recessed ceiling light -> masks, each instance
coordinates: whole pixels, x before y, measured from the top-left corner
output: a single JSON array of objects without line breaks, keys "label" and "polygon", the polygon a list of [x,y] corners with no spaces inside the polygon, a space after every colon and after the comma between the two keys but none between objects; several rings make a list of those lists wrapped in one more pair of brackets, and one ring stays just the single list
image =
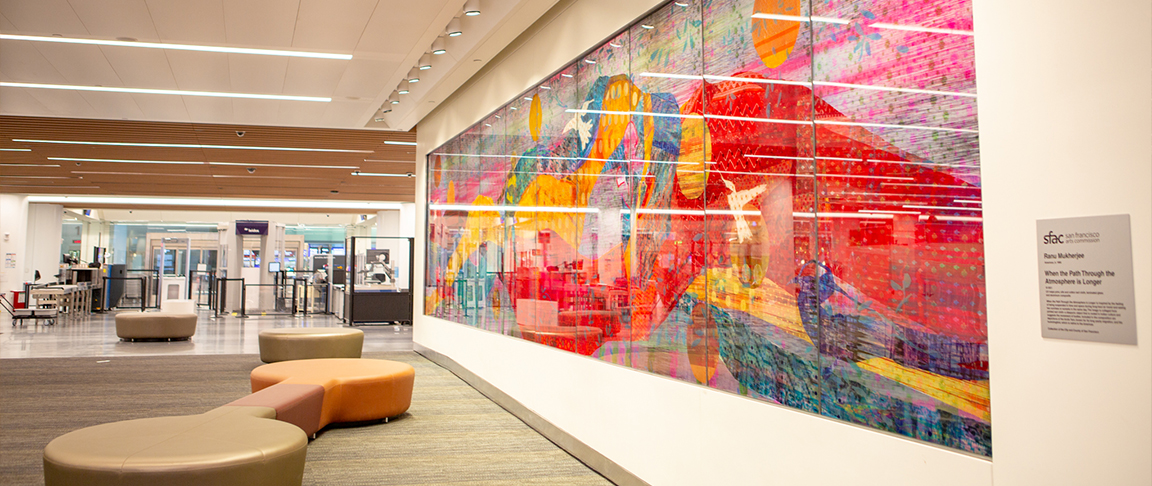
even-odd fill
[{"label": "recessed ceiling light", "polygon": [[475,16],[480,15],[480,0],[466,0],[464,5],[463,10],[465,16]]},{"label": "recessed ceiling light", "polygon": [[24,139],[12,139],[12,141],[30,143],[70,144],[75,145],[125,146],[180,148],[192,148],[260,150],[281,151],[322,152],[349,153],[374,153],[374,150],[360,150],[336,149],[280,147],[258,146],[209,145],[201,144],[175,144],[153,143],[109,142],[79,141]]},{"label": "recessed ceiling light", "polygon": [[191,96],[235,98],[298,101],[331,102],[331,97],[318,97],[283,95],[259,94],[219,92],[134,88],[94,86],[63,85],[32,83],[0,82],[0,86],[5,87],[86,91],[109,92],[140,94],[151,94]]},{"label": "recessed ceiling light", "polygon": [[459,17],[451,19],[446,29],[446,34],[450,37],[454,37],[462,35],[461,23]]},{"label": "recessed ceiling light", "polygon": [[397,93],[402,95],[410,93],[409,85],[410,85],[409,81],[405,79],[400,82],[397,88]]},{"label": "recessed ceiling light", "polygon": [[[295,57],[346,60],[350,60],[353,56],[349,54],[340,54],[282,50],[262,49],[180,44],[144,42],[138,42],[131,38],[122,37],[115,41],[109,40],[58,37],[56,33],[51,37],[19,35],[11,34],[0,34],[0,39],[30,41],[128,47],[149,48],[242,54]],[[132,39],[128,41],[123,39]]]},{"label": "recessed ceiling light", "polygon": [[411,83],[416,83],[420,81],[419,73],[419,69],[416,67],[414,67],[409,70],[407,77],[407,80]]},{"label": "recessed ceiling light", "polygon": [[431,49],[432,54],[439,55],[446,53],[444,37],[440,36],[435,39],[432,44]]},{"label": "recessed ceiling light", "polygon": [[432,58],[430,53],[426,52],[421,57],[419,61],[418,66],[420,70],[426,70],[431,69],[432,65]]}]

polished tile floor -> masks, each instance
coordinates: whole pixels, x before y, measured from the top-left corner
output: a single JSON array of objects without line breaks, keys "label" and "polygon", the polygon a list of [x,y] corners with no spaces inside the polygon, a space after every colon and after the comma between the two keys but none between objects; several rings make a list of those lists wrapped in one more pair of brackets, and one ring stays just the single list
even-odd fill
[{"label": "polished tile floor", "polygon": [[[159,342],[123,342],[115,334],[115,312],[92,314],[86,317],[62,320],[51,326],[29,320],[14,326],[6,313],[0,320],[0,358],[28,358],[219,354],[259,354],[258,334],[262,329],[300,327],[331,327],[344,325],[341,320],[331,315],[312,315],[305,317],[278,316],[240,318],[228,316],[214,317],[209,310],[201,309],[196,334],[189,341]],[[408,326],[361,326],[365,334],[364,352],[412,350],[412,328]]]}]

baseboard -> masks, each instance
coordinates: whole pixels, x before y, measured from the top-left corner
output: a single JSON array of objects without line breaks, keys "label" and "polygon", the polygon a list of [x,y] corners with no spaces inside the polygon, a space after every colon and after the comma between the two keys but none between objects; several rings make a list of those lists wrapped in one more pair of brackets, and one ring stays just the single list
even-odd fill
[{"label": "baseboard", "polygon": [[468,384],[564,450],[601,475],[618,486],[650,486],[645,481],[589,446],[538,415],[513,398],[443,354],[414,342],[414,351],[456,375]]}]

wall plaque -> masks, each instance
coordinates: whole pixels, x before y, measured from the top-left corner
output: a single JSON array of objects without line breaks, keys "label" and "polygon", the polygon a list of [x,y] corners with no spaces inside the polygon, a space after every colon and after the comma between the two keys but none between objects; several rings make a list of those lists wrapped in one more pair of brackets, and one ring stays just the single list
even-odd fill
[{"label": "wall plaque", "polygon": [[1129,214],[1043,220],[1037,221],[1040,304],[1043,337],[1123,344],[1137,344],[1133,265]]}]

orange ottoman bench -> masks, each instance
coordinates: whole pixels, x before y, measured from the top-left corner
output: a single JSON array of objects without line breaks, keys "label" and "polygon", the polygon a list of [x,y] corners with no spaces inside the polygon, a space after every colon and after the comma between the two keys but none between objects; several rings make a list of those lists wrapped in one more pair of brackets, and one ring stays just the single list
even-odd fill
[{"label": "orange ottoman bench", "polygon": [[373,359],[330,358],[275,362],[258,367],[251,372],[251,386],[254,393],[277,384],[316,385],[324,388],[323,401],[317,429],[321,429],[331,423],[364,421],[385,419],[403,414],[410,407],[415,373],[413,367],[405,363]]}]

